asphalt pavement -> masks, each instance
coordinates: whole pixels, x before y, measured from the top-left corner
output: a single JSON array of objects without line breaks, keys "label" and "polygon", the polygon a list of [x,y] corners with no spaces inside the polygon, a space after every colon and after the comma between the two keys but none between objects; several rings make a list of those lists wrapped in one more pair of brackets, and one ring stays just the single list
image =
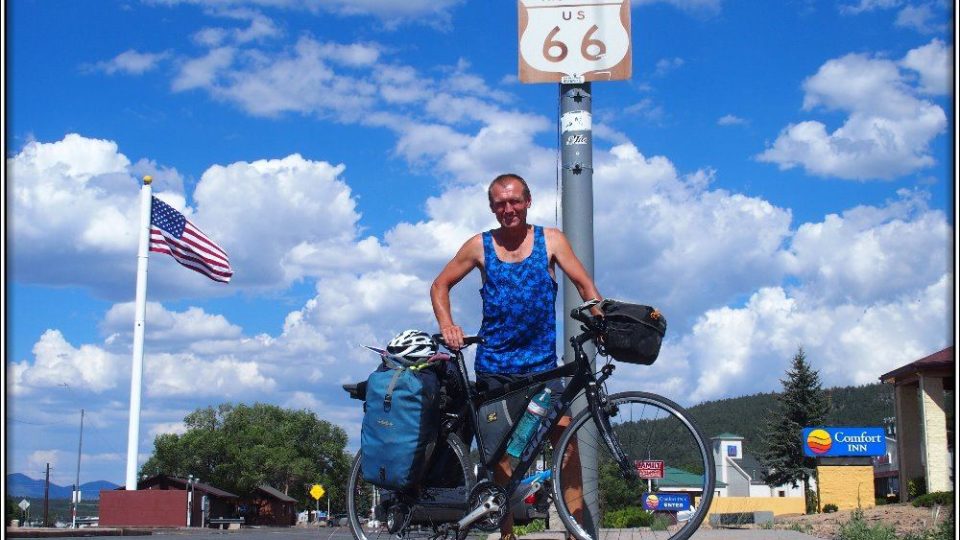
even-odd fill
[{"label": "asphalt pavement", "polygon": [[[78,534],[71,535],[69,529],[7,529],[7,537],[58,538],[56,539],[88,539],[92,536],[132,536],[149,535],[155,537],[167,537],[167,540],[192,540],[353,540],[348,527],[314,528],[296,527],[276,528],[247,527],[237,530],[225,530],[190,528],[166,529],[99,529],[93,528],[72,530]],[[692,540],[813,540],[817,537],[795,531],[768,529],[701,529],[692,536]],[[564,540],[564,533],[549,531],[522,536],[521,540]],[[495,534],[486,539],[481,536],[471,537],[480,540],[497,540],[500,536]],[[650,532],[648,531],[636,540],[650,540]],[[616,535],[617,540],[631,540],[623,535]],[[23,534],[32,532],[38,534]]]}]

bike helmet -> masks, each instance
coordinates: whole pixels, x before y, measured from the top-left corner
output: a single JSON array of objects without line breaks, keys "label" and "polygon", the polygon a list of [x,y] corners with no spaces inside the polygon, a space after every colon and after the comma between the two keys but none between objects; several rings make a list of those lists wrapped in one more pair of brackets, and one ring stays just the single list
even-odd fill
[{"label": "bike helmet", "polygon": [[387,350],[391,355],[412,361],[425,360],[437,354],[438,350],[438,346],[431,336],[425,332],[417,330],[406,330],[392,339],[387,346]]}]

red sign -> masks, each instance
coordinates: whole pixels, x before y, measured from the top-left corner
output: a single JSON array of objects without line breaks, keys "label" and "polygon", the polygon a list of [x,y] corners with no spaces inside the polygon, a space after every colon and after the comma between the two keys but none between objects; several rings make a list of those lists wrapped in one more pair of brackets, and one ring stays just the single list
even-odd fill
[{"label": "red sign", "polygon": [[637,470],[639,477],[643,479],[662,479],[664,476],[664,461],[660,460],[635,460],[634,464]]}]

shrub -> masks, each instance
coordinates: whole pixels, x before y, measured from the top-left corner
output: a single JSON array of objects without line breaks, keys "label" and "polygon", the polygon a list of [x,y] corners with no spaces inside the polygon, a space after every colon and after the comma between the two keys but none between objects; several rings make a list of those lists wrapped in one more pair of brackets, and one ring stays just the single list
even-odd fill
[{"label": "shrub", "polygon": [[670,518],[660,515],[655,515],[650,523],[650,527],[652,531],[666,531],[671,524]]},{"label": "shrub", "polygon": [[603,520],[603,526],[613,528],[627,528],[643,526],[649,526],[653,520],[653,515],[639,507],[634,506],[611,511],[606,513]]},{"label": "shrub", "polygon": [[893,526],[881,524],[870,525],[864,519],[862,509],[857,509],[853,513],[849,521],[841,525],[837,539],[840,540],[898,540]]},{"label": "shrub", "polygon": [[916,507],[932,507],[938,505],[945,506],[952,506],[954,498],[954,493],[947,491],[945,492],[934,492],[921,495],[912,500],[912,504]]},{"label": "shrub", "polygon": [[917,477],[908,481],[907,489],[908,497],[911,500],[922,495],[926,494],[927,490],[924,477]]},{"label": "shrub", "polygon": [[517,537],[525,535],[545,531],[546,527],[544,520],[540,519],[536,519],[525,525],[519,525],[514,528],[514,532]]},{"label": "shrub", "polygon": [[824,505],[822,509],[823,513],[834,513],[838,511],[838,507],[837,505],[832,503],[829,503]]}]

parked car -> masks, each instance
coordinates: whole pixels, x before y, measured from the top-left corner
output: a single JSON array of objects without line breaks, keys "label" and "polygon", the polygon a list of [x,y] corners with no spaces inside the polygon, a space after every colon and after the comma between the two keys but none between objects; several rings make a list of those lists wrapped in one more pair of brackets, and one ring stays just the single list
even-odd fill
[{"label": "parked car", "polygon": [[332,527],[347,526],[347,514],[336,514],[331,517],[327,518],[327,526]]}]

